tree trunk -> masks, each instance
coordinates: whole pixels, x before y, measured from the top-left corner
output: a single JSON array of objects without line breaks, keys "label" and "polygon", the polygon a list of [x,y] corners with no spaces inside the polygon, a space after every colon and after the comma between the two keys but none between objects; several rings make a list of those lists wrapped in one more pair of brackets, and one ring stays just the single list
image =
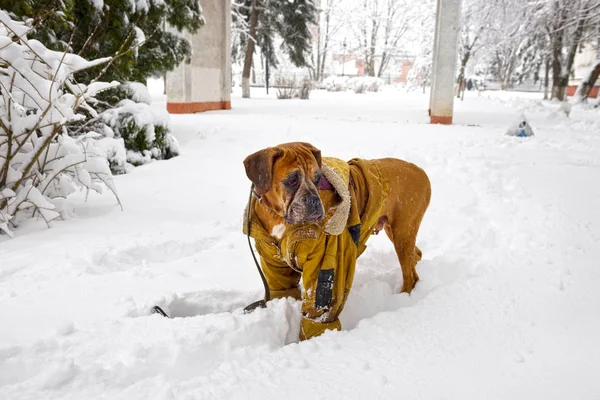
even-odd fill
[{"label": "tree trunk", "polygon": [[579,87],[577,91],[578,96],[583,100],[581,101],[586,101],[589,95],[591,90],[600,76],[600,62],[595,65],[595,67],[591,71],[589,75],[583,80]]},{"label": "tree trunk", "polygon": [[[387,51],[389,43],[391,31],[390,26],[391,22],[389,17],[387,17],[384,33],[384,39],[383,50],[380,65],[377,73],[377,77],[381,78],[386,67],[389,61],[389,56]],[[388,5],[389,8],[389,2]]]},{"label": "tree trunk", "polygon": [[249,36],[247,42],[247,46],[242,77],[242,98],[250,98],[250,83],[249,81],[252,68],[252,64],[255,45],[256,29],[257,24],[258,20],[258,0],[252,0],[252,6],[251,10],[250,21]]},{"label": "tree trunk", "polygon": [[317,26],[317,46],[316,73],[316,78],[315,76],[316,81],[320,81],[321,57],[322,54],[321,49],[321,34],[320,18],[319,18]]},{"label": "tree trunk", "polygon": [[320,68],[319,81],[322,81],[324,77],[324,71],[326,60],[328,48],[327,42],[325,42],[323,52],[321,59],[321,64]]},{"label": "tree trunk", "polygon": [[325,60],[327,60],[327,51],[329,48],[329,30],[331,18],[331,4],[327,3],[327,14],[325,14],[325,43],[323,43],[323,53],[321,56],[321,65],[316,67],[320,68],[319,81],[322,81],[325,70]]},{"label": "tree trunk", "polygon": [[496,62],[498,66],[496,74],[496,76],[500,82],[501,86],[501,90],[505,90],[504,83],[504,66],[503,59],[498,51],[496,51]]},{"label": "tree trunk", "polygon": [[505,90],[512,87],[511,86],[512,75],[514,71],[514,65],[515,61],[516,60],[512,59],[507,63],[506,67],[506,71],[505,69],[502,82],[502,89]]},{"label": "tree trunk", "polygon": [[371,76],[375,76],[375,50],[376,52],[375,46],[376,42],[375,35],[372,35],[371,41],[372,39],[370,50],[368,70],[368,75]]},{"label": "tree trunk", "polygon": [[328,45],[330,38],[329,34],[330,22],[330,10],[328,4],[328,8],[325,21],[325,38],[323,46],[323,51],[321,56],[320,65],[317,66],[320,70],[318,78],[319,81],[322,81],[323,77],[327,54],[328,49]]},{"label": "tree trunk", "polygon": [[[269,56],[265,57],[265,81],[266,93],[268,96],[269,92],[269,57],[267,57]],[[268,48],[267,50],[269,50]]]},{"label": "tree trunk", "polygon": [[388,55],[387,51],[384,50],[382,54],[380,65],[378,69],[377,76],[377,77],[381,78],[386,67],[387,67],[388,59]]},{"label": "tree trunk", "polygon": [[[365,72],[366,74],[367,72],[368,66],[369,52],[367,32],[367,21],[366,19],[364,20],[364,24],[361,28],[362,39],[363,43],[362,42],[364,52]],[[367,0],[364,0],[363,5],[365,18],[368,12],[368,7]]]},{"label": "tree trunk", "polygon": [[566,92],[568,84],[568,79],[560,78],[559,80],[558,87],[557,85],[555,92],[554,90],[554,95],[557,100],[564,101],[566,98]]},{"label": "tree trunk", "polygon": [[560,94],[560,79],[561,75],[562,41],[562,32],[557,32],[552,39],[553,44],[552,57],[553,55],[552,64],[552,71],[553,75],[552,84],[551,95],[551,99],[557,98],[562,101],[562,97]]},{"label": "tree trunk", "polygon": [[559,82],[558,94],[557,98],[562,101],[566,99],[568,85],[569,81],[569,77],[571,73],[573,66],[576,53],[583,35],[584,30],[586,21],[587,14],[583,14],[585,15],[579,20],[577,28],[574,34],[573,41],[571,47],[567,56],[566,65],[564,70],[560,77]]},{"label": "tree trunk", "polygon": [[376,17],[376,15],[373,15],[372,22],[372,28],[370,41],[369,56],[366,73],[370,76],[375,76],[375,56],[378,30],[379,26],[379,22]]},{"label": "tree trunk", "polygon": [[[562,101],[565,99],[566,90],[568,85],[570,75],[573,65],[575,56],[584,32],[590,10],[587,10],[584,14],[580,16],[577,22],[577,28],[573,34],[573,38],[571,42],[571,47],[569,48],[566,60],[562,60],[562,54],[564,39],[564,30],[558,32],[551,36],[551,40],[553,45],[553,80],[552,97]],[[563,21],[557,21],[556,28],[561,26],[557,23]],[[564,65],[560,64],[564,61]]]},{"label": "tree trunk", "polygon": [[[459,74],[458,79],[458,85],[457,98],[461,97],[461,88],[463,87],[463,83],[465,78],[465,72],[466,66],[470,58],[471,52],[469,48],[464,55],[461,60],[461,65]],[[462,99],[464,99],[463,95]],[[464,89],[463,92],[464,94]]]},{"label": "tree trunk", "polygon": [[550,63],[550,59],[547,55],[545,62],[545,67],[544,86],[544,100],[548,100],[549,82],[549,75]]},{"label": "tree trunk", "polygon": [[566,100],[567,94],[567,90],[569,82],[569,78],[572,67],[577,45],[574,43],[575,50],[571,53],[568,56],[567,62],[563,74],[562,70],[558,78],[554,80],[556,87],[553,87],[553,97],[557,98],[558,100],[562,101]]}]

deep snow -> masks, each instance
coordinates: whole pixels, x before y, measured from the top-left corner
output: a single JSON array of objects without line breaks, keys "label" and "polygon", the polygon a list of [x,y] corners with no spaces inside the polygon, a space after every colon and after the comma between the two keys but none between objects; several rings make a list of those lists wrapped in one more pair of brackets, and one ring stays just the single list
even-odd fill
[{"label": "deep snow", "polygon": [[[456,103],[456,126],[427,125],[427,96],[390,90],[367,94],[314,92],[311,101],[273,99],[254,90],[252,101],[234,96],[232,111],[170,116],[183,155],[141,167],[115,179],[125,210],[121,212],[111,195],[72,196],[76,218],[55,222],[49,230],[40,220],[18,228],[14,239],[0,238],[0,399],[304,399],[308,398],[355,399],[597,399],[599,395],[600,325],[600,113],[574,106],[570,119],[560,113],[558,104],[538,101],[539,94],[467,92],[465,101]],[[299,302],[276,300],[266,309],[244,316],[239,309],[262,295],[262,288],[241,230],[241,216],[250,188],[241,163],[245,156],[263,147],[294,140],[313,142],[326,156],[375,158],[391,156],[414,162],[424,168],[432,181],[433,197],[417,241],[425,256],[417,266],[421,280],[411,296],[399,293],[402,273],[386,235],[373,236],[358,263],[354,286],[342,316],[344,332],[331,332],[311,341],[298,343]],[[523,111],[537,134],[530,138],[507,137],[503,133]],[[153,303],[162,305],[178,318],[168,320],[148,312]],[[155,94],[154,108],[164,108],[164,98]]]}]

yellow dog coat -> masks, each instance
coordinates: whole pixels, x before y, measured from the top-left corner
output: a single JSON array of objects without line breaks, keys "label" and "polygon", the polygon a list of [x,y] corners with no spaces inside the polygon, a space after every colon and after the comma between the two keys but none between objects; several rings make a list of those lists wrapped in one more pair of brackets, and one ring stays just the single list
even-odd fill
[{"label": "yellow dog coat", "polygon": [[[374,230],[381,215],[388,192],[388,183],[381,172],[377,160],[354,159],[348,162],[333,158],[322,158],[322,174],[331,184],[332,189],[318,190],[327,217],[320,223],[286,227],[284,235],[279,240],[269,235],[256,216],[255,207],[263,207],[253,197],[251,207],[250,236],[255,239],[256,248],[260,256],[261,265],[273,298],[293,297],[302,301],[302,320],[300,334],[302,340],[320,335],[327,329],[341,329],[339,317],[351,288],[357,259],[366,248],[366,242]],[[246,233],[246,220],[242,229]],[[299,286],[301,278],[303,291]]]}]

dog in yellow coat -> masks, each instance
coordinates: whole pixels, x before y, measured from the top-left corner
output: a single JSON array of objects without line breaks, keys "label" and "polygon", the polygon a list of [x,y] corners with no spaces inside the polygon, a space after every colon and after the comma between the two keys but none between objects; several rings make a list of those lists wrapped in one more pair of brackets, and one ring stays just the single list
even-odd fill
[{"label": "dog in yellow coat", "polygon": [[[254,239],[266,280],[273,298],[293,297],[302,301],[301,341],[319,335],[328,329],[341,329],[339,317],[351,288],[357,259],[365,249],[369,236],[384,229],[394,246],[401,266],[403,278],[402,292],[410,293],[418,280],[416,265],[423,253],[416,247],[416,238],[422,219],[430,201],[431,187],[426,173],[414,164],[391,158],[371,160],[355,159],[348,161],[322,157],[320,151],[310,144],[295,142],[264,149],[248,156],[244,161],[247,176],[252,181],[256,197],[250,201],[250,224],[246,219],[243,230]],[[301,278],[303,291],[299,290]]]}]

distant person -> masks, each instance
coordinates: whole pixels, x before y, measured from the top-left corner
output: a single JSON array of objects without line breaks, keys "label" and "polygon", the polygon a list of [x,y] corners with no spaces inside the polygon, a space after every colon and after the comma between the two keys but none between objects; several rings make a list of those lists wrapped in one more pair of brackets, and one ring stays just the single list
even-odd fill
[{"label": "distant person", "polygon": [[473,83],[471,79],[469,78],[467,82],[467,90],[471,91],[473,88]]}]

